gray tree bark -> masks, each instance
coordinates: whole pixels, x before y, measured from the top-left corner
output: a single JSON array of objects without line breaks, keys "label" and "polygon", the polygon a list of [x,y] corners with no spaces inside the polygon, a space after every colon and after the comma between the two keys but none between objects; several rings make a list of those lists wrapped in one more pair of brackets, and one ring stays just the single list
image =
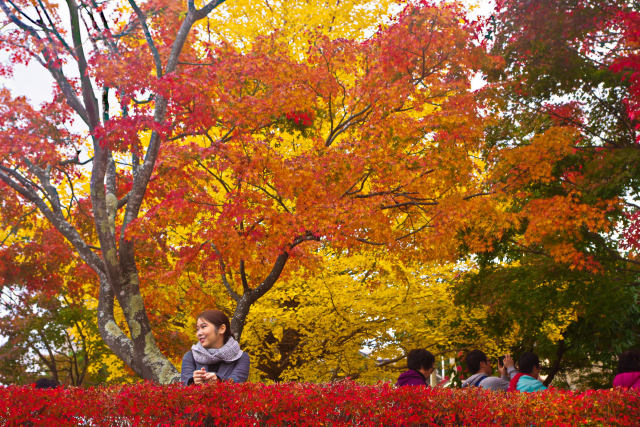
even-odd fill
[{"label": "gray tree bark", "polygon": [[[92,211],[100,249],[91,247],[65,216],[55,184],[50,181],[51,165],[36,165],[23,158],[26,170],[20,170],[10,165],[0,164],[0,178],[19,195],[33,204],[69,242],[83,261],[95,272],[99,280],[98,326],[101,336],[110,349],[128,365],[140,377],[159,383],[169,383],[179,380],[179,372],[160,351],[154,338],[140,291],[138,270],[135,261],[135,241],[125,238],[127,226],[138,217],[144,195],[156,162],[161,142],[160,135],[154,131],[140,165],[134,157],[132,170],[133,182],[132,189],[123,200],[116,197],[116,170],[110,149],[101,145],[98,139],[92,136],[94,156],[92,162],[90,187]],[[108,119],[108,106],[105,106],[102,120],[94,84],[90,79],[81,34],[80,8],[75,0],[66,0],[70,19],[71,44],[67,43],[52,21],[46,22],[36,19],[28,19],[28,11],[18,9],[15,4],[0,0],[0,8],[12,23],[35,43],[44,46],[34,58],[48,70],[58,85],[67,103],[87,126],[91,134]],[[188,0],[188,9],[171,49],[171,53],[164,68],[147,25],[147,17],[133,0],[129,0],[145,36],[150,53],[153,57],[158,77],[175,71],[180,53],[194,23],[203,18],[225,0],[214,0],[197,10],[193,0]],[[53,48],[54,35],[63,46],[65,54],[74,60],[80,80],[80,94],[76,91],[58,64],[59,47]],[[167,100],[156,94],[154,118],[157,123],[164,123],[166,116]],[[117,324],[114,317],[115,299],[123,310],[129,333],[125,333]],[[124,219],[120,227],[120,238],[116,239],[116,210],[125,207]],[[99,10],[89,11],[87,6],[83,11],[101,16],[106,29],[107,21]],[[115,45],[107,40],[102,42],[116,55]],[[37,21],[40,26],[32,25]]]}]

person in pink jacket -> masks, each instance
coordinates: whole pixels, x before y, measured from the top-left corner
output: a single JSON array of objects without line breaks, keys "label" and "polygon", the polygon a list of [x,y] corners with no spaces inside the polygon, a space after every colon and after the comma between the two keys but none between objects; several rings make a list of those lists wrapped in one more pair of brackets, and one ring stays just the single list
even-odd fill
[{"label": "person in pink jacket", "polygon": [[622,353],[619,358],[618,365],[618,372],[613,381],[613,387],[621,387],[640,391],[640,350],[629,350]]}]

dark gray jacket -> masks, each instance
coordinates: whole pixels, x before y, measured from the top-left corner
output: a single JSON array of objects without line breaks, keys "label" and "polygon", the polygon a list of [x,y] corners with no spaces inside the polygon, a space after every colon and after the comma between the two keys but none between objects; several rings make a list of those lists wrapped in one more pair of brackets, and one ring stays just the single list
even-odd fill
[{"label": "dark gray jacket", "polygon": [[245,351],[240,358],[233,362],[223,362],[213,365],[204,365],[195,361],[191,351],[187,351],[182,360],[181,375],[181,382],[185,385],[193,384],[193,372],[204,367],[207,372],[215,372],[217,376],[220,380],[231,380],[237,383],[242,383],[247,381],[250,367],[250,357]]}]

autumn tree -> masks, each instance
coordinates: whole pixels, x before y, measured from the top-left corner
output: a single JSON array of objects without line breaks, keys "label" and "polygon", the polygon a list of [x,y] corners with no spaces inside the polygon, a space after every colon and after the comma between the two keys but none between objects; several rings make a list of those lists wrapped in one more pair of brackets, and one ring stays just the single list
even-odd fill
[{"label": "autumn tree", "polygon": [[[640,45],[640,15],[637,11],[639,7],[627,9],[621,7],[616,16],[623,31],[622,43],[624,47],[622,55],[616,58],[610,67],[611,70],[620,73],[622,77],[622,81],[628,84],[629,90],[624,102],[630,123],[636,132],[636,147],[640,142],[640,136],[637,132],[640,126],[640,55],[639,51]],[[636,205],[632,211],[628,213],[629,224],[624,234],[624,248],[630,251],[630,255],[636,259],[640,251],[640,208]]]},{"label": "autumn tree", "polygon": [[[169,259],[172,251],[178,252],[174,280],[186,276],[195,281],[221,283],[232,301],[232,331],[240,338],[251,306],[279,281],[301,266],[313,268],[322,247],[341,252],[369,246],[402,252],[410,260],[456,259],[457,253],[456,226],[482,214],[487,222],[478,223],[478,229],[499,215],[492,204],[481,200],[488,193],[476,157],[483,129],[468,85],[473,62],[483,57],[471,42],[469,29],[456,6],[407,8],[394,23],[369,39],[361,42],[310,34],[308,51],[302,62],[276,34],[260,38],[247,50],[224,45],[212,50],[207,61],[216,67],[193,66],[185,71],[179,83],[182,91],[175,98],[175,115],[187,115],[192,119],[174,131],[184,142],[166,147],[157,169],[164,179],[154,181],[149,188],[150,205],[143,221],[136,222],[131,232],[141,236],[158,233],[156,255]],[[467,244],[473,247],[484,244],[469,232]],[[209,81],[206,89],[194,82]],[[173,217],[167,227],[166,216]]]},{"label": "autumn tree", "polygon": [[108,352],[101,340],[96,340],[97,331],[91,331],[95,326],[95,312],[86,308],[82,301],[73,301],[44,293],[32,293],[23,288],[13,288],[5,287],[0,296],[0,307],[4,313],[0,318],[0,334],[7,339],[0,347],[0,358],[2,362],[0,381],[5,384],[21,384],[32,382],[36,376],[48,375],[60,383],[78,386],[100,379],[91,375],[89,368],[93,363],[95,372],[100,372],[101,358]]},{"label": "autumn tree", "polygon": [[113,374],[113,369],[123,371],[122,365],[113,360],[113,356],[100,337],[95,320],[97,301],[93,277],[85,266],[73,259],[69,246],[64,239],[51,225],[36,218],[32,209],[24,205],[17,208],[24,213],[16,216],[16,211],[6,210],[0,217],[0,300],[0,335],[5,340],[0,347],[0,357],[2,361],[1,382],[5,384],[21,384],[32,382],[36,376],[47,375],[64,384],[76,385],[102,383],[122,376]]},{"label": "autumn tree", "polygon": [[[55,81],[54,99],[36,108],[5,90],[1,92],[0,173],[7,205],[15,207],[27,202],[49,221],[99,279],[98,327],[105,343],[141,377],[160,382],[173,381],[177,371],[158,350],[141,288],[151,291],[152,284],[182,279],[191,274],[199,281],[222,283],[235,304],[232,329],[239,339],[250,307],[282,277],[286,265],[313,267],[323,244],[341,252],[367,244],[405,253],[408,259],[450,259],[456,256],[455,232],[457,223],[497,215],[492,205],[479,201],[488,192],[476,161],[483,130],[468,83],[473,63],[482,57],[471,43],[469,29],[458,6],[422,4],[410,7],[371,38],[357,41],[307,33],[308,51],[294,54],[276,32],[241,48],[229,43],[202,39],[203,31],[189,32],[195,22],[204,20],[220,2],[207,3],[198,8],[191,0],[185,5],[162,1],[93,3],[69,1],[64,15],[54,3],[0,2],[6,22],[2,45],[16,63],[36,62],[47,69]],[[127,323],[121,328],[115,318],[116,300]],[[472,248],[483,243],[471,236],[466,243]],[[73,130],[71,124],[80,124],[87,132]],[[11,64],[4,64],[3,73],[11,73]]]},{"label": "autumn tree", "polygon": [[637,334],[640,327],[637,290],[627,284],[637,279],[633,272],[624,272],[624,266],[602,264],[602,271],[598,273],[576,269],[565,263],[552,262],[545,254],[524,253],[513,250],[506,254],[500,251],[484,254],[487,258],[491,255],[509,261],[502,265],[488,263],[475,274],[467,274],[456,286],[456,301],[484,310],[486,315],[483,331],[490,337],[499,337],[518,331],[518,338],[512,345],[512,351],[517,354],[533,349],[548,361],[543,372],[548,384],[560,373],[584,369],[591,370],[595,366],[603,369],[604,375],[595,382],[600,387],[607,384],[606,374],[610,373],[615,363],[615,355],[637,344]]},{"label": "autumn tree", "polygon": [[613,354],[637,342],[638,320],[636,286],[639,272],[636,262],[619,249],[617,228],[625,224],[625,215],[636,203],[639,181],[637,136],[633,118],[628,115],[624,100],[628,95],[628,85],[608,66],[626,51],[618,13],[629,8],[628,2],[602,1],[548,1],[530,2],[513,0],[499,3],[482,36],[492,53],[503,58],[505,67],[489,70],[485,93],[500,120],[488,128],[486,150],[499,150],[500,165],[493,169],[494,180],[500,183],[505,207],[513,216],[513,228],[493,237],[489,250],[476,254],[481,262],[479,273],[468,275],[460,289],[459,300],[487,306],[499,333],[516,325],[526,326],[519,348],[537,348],[550,361],[548,382],[563,367],[589,366],[598,361],[610,367]]},{"label": "autumn tree", "polygon": [[[99,133],[110,121],[110,88],[96,83],[95,72],[101,68],[93,62],[95,56],[103,54],[122,64],[123,68],[138,73],[143,69],[147,78],[155,81],[175,72],[185,45],[190,46],[190,30],[194,23],[206,17],[220,2],[214,1],[197,8],[193,1],[183,4],[149,2],[141,6],[133,1],[120,3],[77,2],[69,0],[63,13],[61,5],[45,2],[1,2],[5,31],[2,37],[2,48],[11,52],[11,61],[21,63],[38,63],[49,71],[55,82],[55,97],[39,108],[31,107],[24,98],[13,98],[7,90],[1,92],[0,179],[14,191],[12,203],[29,202],[66,238],[78,255],[98,275],[100,286],[98,326],[106,344],[140,376],[160,382],[169,382],[177,376],[177,371],[158,349],[153,336],[140,292],[134,242],[124,232],[129,224],[138,217],[147,186],[154,170],[162,138],[160,126],[164,125],[167,115],[167,98],[151,89],[153,104],[149,126],[154,127],[144,149],[130,151],[128,188],[123,191],[123,180],[118,180],[115,162],[120,160],[113,149],[117,147]],[[78,205],[73,184],[88,172],[90,176],[83,182],[90,182],[90,211],[92,230],[82,229],[73,207]],[[146,91],[134,78],[130,86],[113,87],[120,97],[121,113],[125,117],[137,90]],[[130,333],[126,335],[114,321],[114,302],[116,298],[124,313]],[[86,137],[68,127],[75,120],[89,132]],[[11,64],[4,64],[2,72],[11,73]],[[133,44],[138,47],[135,58],[142,62],[133,61]],[[82,39],[89,36],[90,45],[85,46]],[[127,136],[137,141],[135,130]],[[124,139],[121,143],[132,145],[133,141]],[[95,96],[101,93],[102,103]]]}]

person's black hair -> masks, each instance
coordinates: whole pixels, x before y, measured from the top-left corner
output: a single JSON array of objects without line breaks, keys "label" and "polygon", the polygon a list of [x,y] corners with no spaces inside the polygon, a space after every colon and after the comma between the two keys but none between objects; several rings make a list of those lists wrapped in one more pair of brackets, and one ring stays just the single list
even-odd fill
[{"label": "person's black hair", "polygon": [[628,350],[619,355],[618,366],[618,373],[633,372],[640,372],[640,350]]},{"label": "person's black hair", "polygon": [[212,324],[217,328],[219,328],[223,325],[225,325],[225,331],[223,337],[223,341],[225,344],[232,335],[230,323],[228,316],[220,310],[213,309],[211,310],[206,310],[200,313],[195,319],[203,319]]},{"label": "person's black hair", "polygon": [[539,359],[537,355],[531,352],[524,352],[520,357],[518,363],[518,368],[521,373],[527,374],[531,374],[535,366],[536,367],[540,368],[540,363]]},{"label": "person's black hair", "polygon": [[37,379],[35,383],[35,388],[40,389],[58,388],[59,384],[55,379],[44,377]]},{"label": "person's black hair", "polygon": [[480,350],[475,349],[467,353],[465,357],[465,362],[468,369],[471,374],[477,373],[480,369],[480,362],[488,362],[486,354]]},{"label": "person's black hair", "polygon": [[414,370],[425,369],[429,369],[433,367],[435,360],[434,355],[428,351],[424,349],[413,349],[408,353],[407,360],[407,365],[408,369]]}]

